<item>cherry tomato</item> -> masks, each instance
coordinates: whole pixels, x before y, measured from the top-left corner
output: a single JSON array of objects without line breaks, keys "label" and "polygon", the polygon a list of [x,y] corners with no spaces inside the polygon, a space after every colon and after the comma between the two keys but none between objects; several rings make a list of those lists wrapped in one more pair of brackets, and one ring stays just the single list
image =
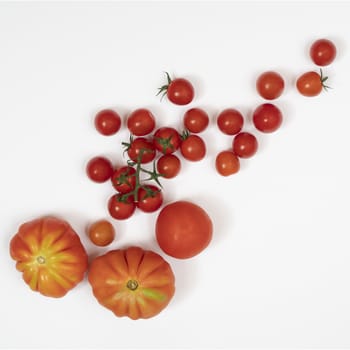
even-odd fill
[{"label": "cherry tomato", "polygon": [[120,193],[127,193],[131,191],[135,188],[136,184],[136,170],[132,167],[128,166],[124,166],[115,170],[111,178],[113,187]]},{"label": "cherry tomato", "polygon": [[156,155],[156,150],[154,145],[151,141],[146,138],[142,137],[138,137],[138,138],[133,139],[127,151],[129,158],[137,163],[139,155],[142,153],[141,158],[141,163],[148,163],[154,160],[154,159]]},{"label": "cherry tomato", "polygon": [[196,135],[188,135],[182,142],[180,147],[181,153],[185,159],[192,161],[199,161],[203,159],[205,157],[206,153],[206,147],[205,143],[202,138]]},{"label": "cherry tomato", "polygon": [[193,100],[194,96],[194,89],[190,81],[186,79],[182,78],[171,79],[168,73],[166,73],[167,77],[167,84],[162,86],[159,90],[158,94],[162,93],[167,95],[168,99],[173,103],[177,105],[187,105]]},{"label": "cherry tomato", "polygon": [[247,132],[241,132],[235,136],[233,140],[232,146],[234,154],[241,158],[248,158],[252,156],[257,152],[258,144],[256,137],[252,134]]},{"label": "cherry tomato", "polygon": [[320,74],[316,72],[312,71],[310,71],[301,75],[297,80],[296,85],[297,89],[300,93],[301,94],[305,96],[310,97],[316,96],[320,94],[323,88],[327,88],[328,87],[324,84],[328,77],[323,77],[322,72]]},{"label": "cherry tomato", "polygon": [[132,135],[138,136],[142,136],[146,135],[150,133],[154,130],[155,126],[155,119],[153,115],[149,110],[142,108],[141,108],[132,112],[127,118],[127,126]]},{"label": "cherry tomato", "polygon": [[134,212],[136,208],[136,205],[133,199],[133,196],[131,195],[125,198],[121,196],[123,196],[124,195],[117,193],[119,194],[115,194],[111,197],[110,198],[108,202],[108,210],[111,216],[116,219],[119,220],[123,220],[128,218],[131,217]]},{"label": "cherry tomato", "polygon": [[317,40],[311,45],[310,50],[310,56],[314,63],[319,66],[324,66],[328,65],[333,62],[336,56],[336,47],[333,42],[327,39],[321,39]]},{"label": "cherry tomato", "polygon": [[270,103],[264,103],[257,107],[253,113],[253,122],[255,126],[258,130],[262,132],[269,133],[276,131],[280,126],[282,122],[282,114],[278,107]]},{"label": "cherry tomato", "polygon": [[153,185],[145,185],[147,186],[140,187],[138,191],[138,198],[137,207],[141,210],[145,212],[153,212],[159,209],[163,202],[163,196],[161,190],[157,187]]},{"label": "cherry tomato", "polygon": [[109,136],[114,134],[118,132],[121,126],[121,118],[118,113],[110,109],[104,109],[97,113],[94,120],[95,127],[97,131],[106,136]]},{"label": "cherry tomato", "polygon": [[180,146],[181,142],[181,138],[177,130],[173,128],[169,127],[164,127],[157,129],[153,137],[153,142],[156,149],[164,154],[169,154],[175,152]]},{"label": "cherry tomato", "polygon": [[163,176],[168,179],[177,176],[181,169],[181,162],[179,158],[176,155],[172,154],[167,154],[160,157],[157,162],[157,171]]},{"label": "cherry tomato", "polygon": [[160,247],[166,254],[179,259],[191,258],[200,253],[208,246],[212,239],[213,225],[209,216],[204,209],[193,203],[186,201],[178,201],[166,205],[160,212],[157,218],[155,228],[157,241]]},{"label": "cherry tomato", "polygon": [[230,135],[234,135],[241,131],[242,127],[243,127],[244,121],[242,114],[237,110],[232,108],[228,108],[219,113],[219,114],[217,118],[217,125],[220,131],[221,131],[225,134]]},{"label": "cherry tomato", "polygon": [[110,160],[106,158],[101,156],[97,156],[89,160],[86,167],[86,172],[88,176],[91,180],[95,182],[102,183],[110,179],[113,173],[113,168],[112,164]]},{"label": "cherry tomato", "polygon": [[203,109],[197,108],[194,108],[187,110],[184,115],[184,125],[187,130],[193,133],[199,133],[204,131],[207,127],[209,123],[209,117],[207,113]]},{"label": "cherry tomato", "polygon": [[231,151],[226,150],[228,151],[222,151],[217,155],[216,160],[216,164],[215,162],[217,172],[221,175],[224,176],[228,176],[234,174],[238,172],[240,168],[240,162],[238,157]]},{"label": "cherry tomato", "polygon": [[285,86],[283,77],[278,73],[273,71],[269,71],[262,73],[258,78],[256,82],[256,88],[259,94],[264,98],[270,100],[278,98],[282,93],[284,89],[284,85]]},{"label": "cherry tomato", "polygon": [[90,238],[91,242],[98,246],[106,246],[110,244],[114,240],[115,236],[115,230],[113,226],[108,220],[103,219],[94,222],[90,225],[89,226],[87,232],[89,238]]}]

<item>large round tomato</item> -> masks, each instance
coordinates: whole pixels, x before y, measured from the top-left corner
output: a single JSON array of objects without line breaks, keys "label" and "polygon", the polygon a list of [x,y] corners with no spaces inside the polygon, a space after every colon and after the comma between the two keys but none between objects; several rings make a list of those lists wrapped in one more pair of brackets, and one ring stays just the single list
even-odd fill
[{"label": "large round tomato", "polygon": [[88,256],[77,234],[67,222],[55,217],[42,217],[22,224],[10,242],[10,255],[16,262],[16,268],[23,273],[23,278],[32,290],[37,291],[46,296],[53,297],[61,297],[78,284],[83,278],[88,266]]},{"label": "large round tomato", "polygon": [[92,287],[93,293],[100,304],[109,309],[118,317],[126,316],[132,319],[147,318],[153,317],[159,313],[168,305],[174,294],[175,290],[175,278],[170,266],[161,256],[154,252],[143,249],[139,247],[128,247],[130,248],[110,251],[103,255],[96,258],[91,262],[88,275],[88,279]]},{"label": "large round tomato", "polygon": [[212,238],[213,227],[211,219],[204,209],[191,202],[185,201],[178,201],[169,204],[162,209],[157,218],[155,230],[156,232],[156,238],[161,249],[170,256],[180,259],[190,258],[202,252],[209,244]]}]

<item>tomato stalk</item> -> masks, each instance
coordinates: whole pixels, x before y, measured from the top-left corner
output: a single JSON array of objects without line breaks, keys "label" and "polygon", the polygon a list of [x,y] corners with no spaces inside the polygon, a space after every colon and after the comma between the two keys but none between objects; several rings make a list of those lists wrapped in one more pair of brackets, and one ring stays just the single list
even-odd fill
[{"label": "tomato stalk", "polygon": [[324,89],[324,90],[328,91],[326,90],[331,89],[331,87],[327,85],[325,85],[325,83],[328,79],[328,76],[324,76],[323,73],[322,69],[320,67],[320,78],[322,86]]},{"label": "tomato stalk", "polygon": [[167,79],[167,84],[165,84],[159,88],[158,89],[158,94],[157,92],[156,96],[161,95],[161,101],[166,94],[168,89],[168,88],[172,81],[172,80],[168,72],[165,72]]}]

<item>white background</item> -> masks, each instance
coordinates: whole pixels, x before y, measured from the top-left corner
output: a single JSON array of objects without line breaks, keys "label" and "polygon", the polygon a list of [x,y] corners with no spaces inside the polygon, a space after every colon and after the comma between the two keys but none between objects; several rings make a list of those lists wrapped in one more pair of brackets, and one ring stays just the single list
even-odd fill
[{"label": "white background", "polygon": [[[259,2],[95,3],[15,3],[0,3],[0,148],[1,170],[0,192],[1,274],[0,303],[0,347],[139,348],[335,347],[350,347],[350,315],[349,132],[349,70],[350,3]],[[166,202],[182,199],[190,200],[204,207],[213,219],[215,229],[213,241],[207,250],[193,259],[180,261],[163,255],[171,264],[177,279],[177,292],[167,309],[153,319],[135,321],[116,317],[97,303],[86,280],[62,299],[50,299],[33,292],[24,284],[9,255],[8,246],[20,223],[45,214],[58,215],[68,220],[80,235],[91,256],[103,253],[106,249],[95,248],[86,240],[85,227],[94,220],[108,217],[106,203],[112,192],[110,184],[94,184],[85,176],[85,164],[94,155],[110,156],[116,166],[123,164],[121,142],[129,137],[125,129],[113,137],[103,137],[93,127],[93,116],[100,108],[115,108],[124,118],[132,110],[139,107],[150,108],[156,116],[158,126],[181,126],[184,110],[194,106],[205,108],[213,121],[203,136],[207,143],[207,158],[199,163],[183,162],[183,171],[176,179],[163,181]],[[216,174],[213,163],[217,152],[230,147],[231,138],[220,133],[215,125],[215,115],[225,107],[239,108],[246,118],[245,130],[255,132],[261,146],[255,157],[243,162],[240,174],[225,179]],[[250,118],[254,108],[264,101],[255,92],[255,80],[259,73],[269,69],[278,70],[286,80],[286,92],[275,102],[284,112],[284,125],[274,134],[264,135],[253,129]],[[337,61],[324,69],[332,89],[314,98],[306,98],[298,94],[294,86],[296,77],[305,71],[317,69],[308,56],[309,44],[321,37],[331,38],[338,47]],[[114,222],[118,238],[108,249],[137,244],[162,254],[154,239],[154,223],[157,216],[138,213],[126,222]],[[196,88],[196,98],[189,107],[172,106],[165,98],[162,102],[154,95],[165,80],[164,71],[190,79]]]}]

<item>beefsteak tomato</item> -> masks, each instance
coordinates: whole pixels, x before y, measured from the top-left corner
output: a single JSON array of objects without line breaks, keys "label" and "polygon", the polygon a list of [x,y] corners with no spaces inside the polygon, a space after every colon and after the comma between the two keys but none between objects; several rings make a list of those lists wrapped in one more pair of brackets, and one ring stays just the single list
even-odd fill
[{"label": "beefsteak tomato", "polygon": [[88,279],[92,287],[93,293],[99,303],[110,310],[118,317],[126,316],[135,320],[141,318],[149,318],[154,316],[161,312],[168,304],[174,295],[175,289],[175,277],[169,264],[157,253],[137,247],[131,247],[124,249],[113,250],[96,258],[91,262],[88,274]]},{"label": "beefsteak tomato", "polygon": [[49,297],[61,297],[78,284],[83,279],[88,266],[88,257],[79,237],[67,221],[51,216],[38,218],[22,224],[10,242],[10,255],[16,262],[16,269],[23,273],[23,279],[28,284],[31,289]]}]

